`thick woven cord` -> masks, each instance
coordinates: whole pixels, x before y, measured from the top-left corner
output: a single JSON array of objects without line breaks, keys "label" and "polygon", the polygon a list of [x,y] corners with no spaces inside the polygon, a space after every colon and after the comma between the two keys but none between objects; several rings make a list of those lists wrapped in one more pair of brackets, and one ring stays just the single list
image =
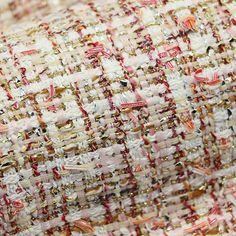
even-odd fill
[{"label": "thick woven cord", "polygon": [[236,124],[235,62],[236,40],[236,2],[229,0],[179,0],[175,1],[159,0],[94,0],[81,2],[45,17],[10,27],[5,26],[0,38],[0,197],[0,235],[92,235],[103,236],[134,235],[171,236],[194,235],[236,235],[236,164],[235,136]]}]

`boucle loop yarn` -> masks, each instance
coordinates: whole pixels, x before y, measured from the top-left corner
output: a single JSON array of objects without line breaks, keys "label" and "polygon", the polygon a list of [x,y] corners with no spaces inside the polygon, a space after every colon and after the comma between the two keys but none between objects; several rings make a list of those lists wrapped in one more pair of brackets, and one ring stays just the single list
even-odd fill
[{"label": "boucle loop yarn", "polygon": [[0,233],[5,236],[60,235],[133,236],[236,235],[236,141],[235,137],[236,125],[236,65],[236,2],[231,0],[142,0],[44,1],[16,1],[1,1],[0,7],[2,28],[0,38]]}]

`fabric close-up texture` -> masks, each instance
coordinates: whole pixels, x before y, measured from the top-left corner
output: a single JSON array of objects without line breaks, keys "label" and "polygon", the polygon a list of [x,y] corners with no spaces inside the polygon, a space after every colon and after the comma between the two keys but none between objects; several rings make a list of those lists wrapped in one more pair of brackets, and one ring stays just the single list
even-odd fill
[{"label": "fabric close-up texture", "polygon": [[236,0],[42,0],[0,0],[0,236],[41,236],[45,235],[66,236],[166,236],[208,235],[236,236],[236,39]]}]

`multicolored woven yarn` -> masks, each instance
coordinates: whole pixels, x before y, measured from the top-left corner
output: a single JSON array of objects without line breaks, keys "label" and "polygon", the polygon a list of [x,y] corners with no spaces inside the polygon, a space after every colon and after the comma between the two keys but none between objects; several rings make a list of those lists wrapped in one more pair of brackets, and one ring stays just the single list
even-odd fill
[{"label": "multicolored woven yarn", "polygon": [[236,2],[232,0],[144,0],[32,1],[2,1],[0,5],[0,23],[2,27],[0,35],[0,236],[35,236],[50,235],[61,236],[133,236],[236,235],[236,59]]}]

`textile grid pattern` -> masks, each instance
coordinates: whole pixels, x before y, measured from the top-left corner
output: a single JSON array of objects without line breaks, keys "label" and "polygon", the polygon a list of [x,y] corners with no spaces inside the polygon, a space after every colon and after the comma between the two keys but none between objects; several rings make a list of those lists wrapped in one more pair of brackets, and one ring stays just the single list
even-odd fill
[{"label": "textile grid pattern", "polygon": [[[236,2],[231,0],[95,0],[91,1],[58,1],[66,5],[48,15],[49,7],[44,7],[34,20],[28,20],[32,15],[14,13],[12,17],[5,5],[0,9],[14,24],[6,25],[1,17],[0,54],[0,228],[0,235],[63,235],[132,236],[232,235],[236,235],[236,152],[235,148],[236,114],[236,65]],[[14,3],[15,9],[23,5]],[[25,1],[32,4],[38,1]]]}]

